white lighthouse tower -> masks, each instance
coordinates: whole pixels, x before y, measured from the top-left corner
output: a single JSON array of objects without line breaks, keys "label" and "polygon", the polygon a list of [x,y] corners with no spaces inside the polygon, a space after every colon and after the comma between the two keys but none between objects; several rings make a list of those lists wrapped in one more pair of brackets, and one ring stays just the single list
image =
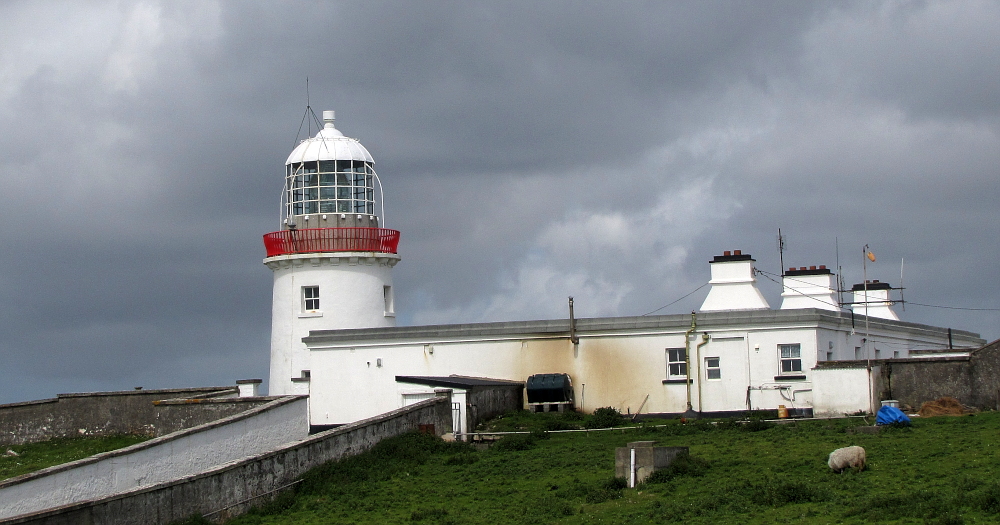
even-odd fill
[{"label": "white lighthouse tower", "polygon": [[381,185],[373,168],[374,161],[367,149],[355,139],[347,137],[334,127],[334,111],[323,111],[324,127],[316,135],[301,142],[291,153],[285,163],[285,184],[282,201],[281,230],[264,235],[267,257],[263,261],[273,272],[272,330],[269,395],[304,394],[309,392],[310,365],[309,354],[302,341],[310,330],[382,327],[395,325],[391,271],[400,258],[396,253],[399,239],[399,231],[381,228],[381,206],[376,207],[376,185],[381,202]]}]

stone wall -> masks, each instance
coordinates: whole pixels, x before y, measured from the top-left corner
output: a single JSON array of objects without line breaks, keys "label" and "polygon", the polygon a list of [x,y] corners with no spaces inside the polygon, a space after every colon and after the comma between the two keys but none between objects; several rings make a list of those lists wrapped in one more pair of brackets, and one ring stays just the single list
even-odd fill
[{"label": "stone wall", "polygon": [[972,404],[974,395],[972,389],[973,366],[970,358],[966,356],[919,359],[898,359],[880,363],[880,369],[875,375],[877,400],[896,399],[903,405],[908,405],[917,410],[923,402],[934,400],[944,396],[956,398],[964,404]]},{"label": "stone wall", "polygon": [[967,356],[953,356],[883,360],[878,362],[880,369],[875,376],[878,400],[895,399],[916,409],[924,402],[944,397],[953,397],[965,405],[985,409],[1000,409],[1000,339],[973,351]]},{"label": "stone wall", "polygon": [[214,521],[231,518],[276,496],[279,492],[288,488],[309,469],[329,461],[363,452],[385,438],[432,425],[437,435],[451,430],[451,397],[437,397],[374,417],[311,436],[299,442],[266,454],[220,467],[188,478],[95,501],[80,503],[1,521],[2,525],[15,524],[62,525],[66,524],[121,525],[165,524],[198,514],[205,515]]},{"label": "stone wall", "polygon": [[31,443],[61,437],[88,435],[139,434],[157,437],[236,414],[267,403],[275,398],[238,398],[236,387],[206,387],[200,388],[61,394],[57,398],[30,402],[0,405],[0,445]]},{"label": "stone wall", "polygon": [[0,482],[0,518],[6,518],[89,500],[99,499],[129,491],[189,477],[225,464],[275,450],[308,437],[307,398],[290,396],[276,399],[265,405],[235,415],[130,446],[44,469]]},{"label": "stone wall", "polygon": [[523,395],[524,383],[512,383],[508,386],[497,385],[485,387],[474,387],[468,391],[468,428],[471,433],[479,423],[511,411],[518,411],[524,409],[524,399]]}]

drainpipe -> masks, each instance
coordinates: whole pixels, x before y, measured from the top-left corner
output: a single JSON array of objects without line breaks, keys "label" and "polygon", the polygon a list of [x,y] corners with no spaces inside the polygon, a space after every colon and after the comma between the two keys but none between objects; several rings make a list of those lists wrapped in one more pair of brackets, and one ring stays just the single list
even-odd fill
[{"label": "drainpipe", "polygon": [[698,385],[699,415],[702,411],[702,387],[703,379],[700,373],[701,356],[700,351],[702,347],[708,344],[710,337],[708,333],[704,332],[702,336],[702,341],[696,347],[696,360],[698,364]]},{"label": "drainpipe", "polygon": [[686,402],[686,411],[692,411],[691,392],[691,377],[690,354],[690,336],[696,329],[696,313],[692,310],[691,317],[691,324],[690,329],[685,332],[685,353],[686,375],[686,393],[687,397]]},{"label": "drainpipe", "polygon": [[576,334],[576,324],[574,316],[574,301],[572,296],[568,297],[569,310],[570,332],[570,340],[573,345],[579,344],[579,338]]}]

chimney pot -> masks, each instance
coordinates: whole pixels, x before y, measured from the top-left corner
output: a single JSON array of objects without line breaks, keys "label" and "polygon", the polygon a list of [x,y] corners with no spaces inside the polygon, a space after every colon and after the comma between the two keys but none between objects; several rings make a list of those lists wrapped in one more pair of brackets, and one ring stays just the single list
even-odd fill
[{"label": "chimney pot", "polygon": [[734,255],[742,255],[741,250],[734,250]]},{"label": "chimney pot", "polygon": [[814,265],[809,267],[810,270],[815,270],[818,268]]},{"label": "chimney pot", "polygon": [[799,270],[803,271],[808,269],[805,267],[801,267],[800,266]]},{"label": "chimney pot", "polygon": [[731,255],[731,251],[724,251],[723,255],[725,256],[729,256]]},{"label": "chimney pot", "polygon": [[796,268],[795,267],[792,267],[788,268],[788,271],[795,271]]},{"label": "chimney pot", "polygon": [[819,265],[819,269],[827,269],[826,266],[827,265]]}]

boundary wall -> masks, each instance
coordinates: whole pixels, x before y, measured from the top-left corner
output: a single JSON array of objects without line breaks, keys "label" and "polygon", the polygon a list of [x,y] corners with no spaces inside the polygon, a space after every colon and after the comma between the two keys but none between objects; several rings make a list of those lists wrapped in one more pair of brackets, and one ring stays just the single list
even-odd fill
[{"label": "boundary wall", "polygon": [[273,400],[267,404],[233,416],[126,447],[27,474],[0,482],[0,519],[7,518],[83,501],[88,501],[189,477],[225,464],[275,450],[289,443],[303,439],[309,435],[306,397],[290,396]]},{"label": "boundary wall", "polygon": [[1000,409],[1000,339],[961,356],[896,359],[882,362],[881,372],[877,377],[879,399],[895,399],[917,410],[925,401],[932,401],[945,396],[956,398],[965,405],[982,409]]},{"label": "boundary wall", "polygon": [[0,405],[0,445],[17,445],[48,440],[53,438],[123,434],[136,434],[156,437],[224,418],[266,404],[276,398],[238,398],[236,387],[204,387],[195,388],[59,394],[57,398],[26,402]]},{"label": "boundary wall", "polygon": [[411,431],[432,431],[438,435],[451,430],[451,397],[446,395],[423,401],[371,418],[326,431],[260,456],[233,462],[186,478],[97,500],[78,503],[5,520],[0,519],[0,524],[65,525],[78,524],[101,525],[133,525],[166,524],[200,514],[217,521],[231,518],[273,498],[281,491],[288,488],[309,469],[329,461],[364,452],[383,439]]}]

